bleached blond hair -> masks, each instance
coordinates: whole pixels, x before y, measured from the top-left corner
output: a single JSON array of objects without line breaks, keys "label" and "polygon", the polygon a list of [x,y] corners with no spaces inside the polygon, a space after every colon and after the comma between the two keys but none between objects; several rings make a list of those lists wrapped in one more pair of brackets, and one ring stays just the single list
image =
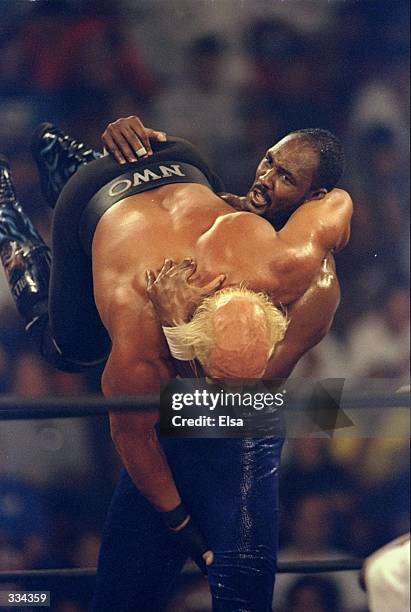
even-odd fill
[{"label": "bleached blond hair", "polygon": [[220,290],[205,299],[197,308],[190,322],[178,326],[172,329],[174,342],[180,346],[191,350],[202,365],[206,366],[210,353],[215,345],[214,315],[219,307],[226,305],[231,300],[237,298],[244,298],[256,305],[263,311],[266,323],[267,343],[270,348],[269,355],[273,353],[276,345],[284,338],[289,322],[285,313],[281,308],[274,306],[266,294],[262,292],[254,292],[244,286],[240,286]]}]

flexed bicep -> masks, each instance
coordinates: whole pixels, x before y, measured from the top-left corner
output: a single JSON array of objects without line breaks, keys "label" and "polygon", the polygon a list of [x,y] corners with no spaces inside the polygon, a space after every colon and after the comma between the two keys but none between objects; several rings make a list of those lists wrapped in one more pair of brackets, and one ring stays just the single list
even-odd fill
[{"label": "flexed bicep", "polygon": [[320,271],[315,280],[303,295],[288,307],[288,315],[290,322],[284,339],[277,345],[268,365],[265,375],[267,377],[288,377],[301,357],[324,338],[330,328],[340,301],[340,289],[336,273],[334,259],[330,254],[323,262]]}]

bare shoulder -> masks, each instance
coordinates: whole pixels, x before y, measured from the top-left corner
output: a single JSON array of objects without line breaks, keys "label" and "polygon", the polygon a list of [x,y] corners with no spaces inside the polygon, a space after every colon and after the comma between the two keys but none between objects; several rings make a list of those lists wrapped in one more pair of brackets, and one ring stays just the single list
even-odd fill
[{"label": "bare shoulder", "polygon": [[208,231],[202,237],[201,241],[208,245],[210,253],[224,261],[236,262],[237,266],[245,266],[244,270],[257,263],[262,267],[264,258],[271,262],[271,254],[277,243],[277,234],[273,227],[264,219],[253,213],[245,212],[233,212],[219,217]]},{"label": "bare shoulder", "polygon": [[333,252],[338,252],[346,246],[349,240],[350,234],[351,219],[353,214],[353,202],[349,193],[344,190],[335,188],[330,193],[326,195],[324,199],[328,209],[323,213],[326,220],[324,227],[326,231],[326,235]]},{"label": "bare shoulder", "polygon": [[104,393],[108,395],[115,394],[130,394],[157,391],[161,378],[168,378],[171,372],[168,364],[169,355],[160,324],[156,317],[151,304],[146,300],[140,298],[137,292],[119,292],[113,296],[109,309],[109,318],[108,327],[112,343],[111,352],[104,373],[102,382]]},{"label": "bare shoulder", "polygon": [[[280,242],[275,231],[267,221],[252,213],[244,212],[235,212],[220,216],[213,224],[199,239],[196,246],[196,256],[205,268],[215,274],[220,273],[228,274],[231,283],[248,282],[250,287],[255,283],[261,283],[261,288],[270,292],[278,290],[281,264],[279,261],[280,255],[285,250],[276,248]],[[271,268],[274,256],[276,260],[276,266],[275,270]],[[289,260],[289,257],[282,257],[282,261]]]},{"label": "bare shoulder", "polygon": [[310,200],[301,205],[293,214],[291,218],[296,217],[304,217],[310,214],[318,214],[320,213],[327,218],[331,218],[342,215],[343,216],[351,217],[353,210],[353,202],[349,193],[342,189],[334,188],[323,197],[319,199]]},{"label": "bare shoulder", "polygon": [[334,211],[339,214],[350,218],[353,212],[353,203],[352,199],[350,195],[346,190],[335,188],[328,193],[327,193],[323,200],[325,205],[329,207],[330,212]]},{"label": "bare shoulder", "polygon": [[325,195],[324,200],[329,200],[330,204],[345,206],[352,209],[353,205],[352,198],[348,192],[342,189],[338,188],[334,188],[329,192]]},{"label": "bare shoulder", "polygon": [[218,217],[213,227],[217,231],[221,229],[225,232],[235,232],[240,239],[243,235],[248,236],[252,233],[253,237],[257,236],[262,238],[266,237],[272,239],[277,233],[271,224],[266,220],[260,216],[254,213],[246,211],[238,211]]},{"label": "bare shoulder", "polygon": [[350,235],[350,224],[353,211],[353,204],[350,195],[344,190],[335,188],[323,197],[305,202],[295,211],[279,234],[284,239],[292,244],[298,242],[315,244],[324,252],[341,250],[347,243]]}]

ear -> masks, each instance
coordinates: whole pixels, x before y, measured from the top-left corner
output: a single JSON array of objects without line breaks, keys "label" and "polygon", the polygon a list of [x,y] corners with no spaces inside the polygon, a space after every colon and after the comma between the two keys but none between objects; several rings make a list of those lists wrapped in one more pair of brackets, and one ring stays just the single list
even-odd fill
[{"label": "ear", "polygon": [[316,190],[309,193],[307,200],[319,200],[324,198],[328,192],[329,191],[325,188],[321,188]]}]

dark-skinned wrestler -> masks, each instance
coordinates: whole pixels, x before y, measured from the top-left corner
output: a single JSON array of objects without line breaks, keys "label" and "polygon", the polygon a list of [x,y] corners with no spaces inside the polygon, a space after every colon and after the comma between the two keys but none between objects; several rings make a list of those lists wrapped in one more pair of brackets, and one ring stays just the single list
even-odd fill
[{"label": "dark-skinned wrestler", "polygon": [[[257,166],[254,182],[245,196],[223,193],[218,195],[237,210],[253,212],[267,219],[277,229],[281,229],[296,209],[306,202],[324,197],[333,186],[324,175],[313,186],[313,178],[318,165],[318,154],[309,139],[305,139],[303,133],[290,134],[270,148]],[[318,343],[328,332],[340,299],[340,291],[333,254],[329,253],[323,261],[318,273],[305,293],[287,307],[289,323],[285,338],[277,346],[264,376],[285,378],[289,376],[301,356]],[[154,285],[152,277],[150,296],[162,325],[171,326],[182,323],[190,319],[195,309],[211,289],[204,290],[193,275],[195,263],[191,262],[182,267],[175,266],[166,273],[162,272]],[[133,116],[110,123],[102,137],[103,143],[120,164],[138,160],[137,151],[152,155],[150,139],[162,141],[167,139],[166,133],[144,127],[139,118]],[[347,206],[352,206],[349,195],[340,190],[335,192],[343,199],[347,198]],[[321,183],[327,187],[318,187]]]},{"label": "dark-skinned wrestler", "polygon": [[[205,184],[195,182],[170,184],[129,196],[125,194],[86,224],[82,244],[76,245],[70,224],[78,225],[77,210],[84,208],[97,191],[120,173],[108,158],[84,167],[63,191],[55,213],[53,251],[54,262],[71,257],[77,263],[60,278],[52,278],[51,308],[53,304],[53,284],[75,292],[61,307],[69,312],[80,310],[74,337],[53,327],[57,346],[73,363],[80,360],[74,349],[82,336],[82,362],[102,356],[105,329],[96,334],[89,301],[80,281],[91,281],[83,266],[91,242],[95,302],[112,344],[103,379],[105,396],[157,391],[160,379],[175,373],[159,323],[146,292],[145,269],[160,269],[165,256],[178,261],[188,256],[197,260],[197,277],[211,289],[219,284],[218,274],[225,274],[225,286],[233,286],[245,281],[250,289],[265,291],[275,303],[291,304],[306,294],[329,252],[343,246],[348,237],[351,202],[340,190],[307,203],[295,213],[281,232],[276,233],[265,220],[244,212],[235,212]],[[146,411],[110,415],[113,438],[127,468],[112,503],[102,547],[95,609],[160,610],[171,585],[187,555],[187,547],[178,543],[163,521],[164,515],[180,507],[182,497],[216,557],[208,572],[215,610],[270,610],[275,563],[276,519],[276,479],[281,441],[277,439],[195,441],[187,440],[160,444],[154,432],[157,414]],[[266,474],[259,482],[248,470],[264,465]],[[121,169],[121,174],[136,170],[134,166]],[[313,175],[315,163],[304,170]],[[140,174],[148,163],[140,161]],[[100,168],[96,187],[96,163]],[[244,535],[244,523],[250,530]]]}]

